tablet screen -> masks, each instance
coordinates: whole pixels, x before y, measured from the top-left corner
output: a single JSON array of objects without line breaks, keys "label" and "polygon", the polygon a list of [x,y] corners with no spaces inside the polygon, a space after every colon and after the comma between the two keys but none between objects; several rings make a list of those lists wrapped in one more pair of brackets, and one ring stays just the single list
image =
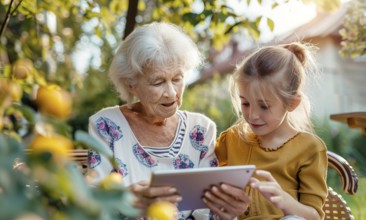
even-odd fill
[{"label": "tablet screen", "polygon": [[207,208],[202,199],[205,190],[209,189],[213,185],[217,185],[224,183],[244,189],[248,183],[255,169],[255,165],[242,165],[240,166],[232,166],[218,167],[202,168],[167,170],[153,171],[151,178],[151,185],[154,186],[168,185],[177,188],[178,192],[182,197],[182,201],[178,205],[179,211]]}]

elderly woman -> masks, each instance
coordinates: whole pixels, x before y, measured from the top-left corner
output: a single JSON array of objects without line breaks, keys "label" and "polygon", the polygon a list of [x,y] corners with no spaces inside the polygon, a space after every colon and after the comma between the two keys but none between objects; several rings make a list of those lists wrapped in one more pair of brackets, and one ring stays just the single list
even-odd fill
[{"label": "elderly woman", "polygon": [[[153,23],[137,28],[123,41],[116,54],[110,67],[109,76],[122,100],[127,101],[126,105],[104,108],[89,118],[89,133],[103,142],[106,148],[110,148],[114,154],[118,167],[117,171],[123,176],[124,180],[136,197],[135,207],[141,209],[143,214],[151,203],[157,200],[165,200],[177,204],[182,198],[176,194],[176,189],[169,187],[149,187],[150,173],[155,170],[180,169],[217,166],[217,160],[214,151],[216,136],[216,127],[214,122],[202,114],[179,110],[181,105],[184,88],[184,77],[201,64],[202,58],[197,48],[190,38],[175,26],[165,23]],[[231,197],[235,198],[244,193],[239,189],[227,186],[219,192],[211,191],[211,199],[214,195],[218,202],[217,206],[226,212],[214,211],[215,215],[227,220],[243,211],[243,201],[239,200],[233,206]],[[91,168],[96,171],[98,181],[115,170],[110,163],[94,151],[90,163]],[[191,215],[198,219],[207,219],[210,215],[202,215],[203,210],[190,212],[183,212],[179,214],[182,220]]]}]

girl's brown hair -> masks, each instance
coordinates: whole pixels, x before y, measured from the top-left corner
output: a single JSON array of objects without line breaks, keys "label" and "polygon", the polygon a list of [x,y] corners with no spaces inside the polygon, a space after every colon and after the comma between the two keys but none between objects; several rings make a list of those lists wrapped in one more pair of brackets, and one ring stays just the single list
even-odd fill
[{"label": "girl's brown hair", "polygon": [[288,114],[288,120],[291,126],[300,131],[309,132],[313,133],[313,128],[310,116],[310,104],[308,99],[303,90],[306,78],[310,75],[314,75],[317,71],[312,52],[315,47],[309,44],[304,44],[296,42],[294,43],[264,47],[257,50],[242,61],[233,74],[231,82],[231,94],[234,108],[239,117],[236,127],[245,140],[251,140],[248,134],[252,133],[249,127],[241,115],[241,102],[239,96],[238,83],[245,83],[251,89],[255,90],[260,97],[265,88],[273,94],[281,101],[284,106],[289,106],[296,97],[301,95],[301,101],[298,107],[293,111]]}]

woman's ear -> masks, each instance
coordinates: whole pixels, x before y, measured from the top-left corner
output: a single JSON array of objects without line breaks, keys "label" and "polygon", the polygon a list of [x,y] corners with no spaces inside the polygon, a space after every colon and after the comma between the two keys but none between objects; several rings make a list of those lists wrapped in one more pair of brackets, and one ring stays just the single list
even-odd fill
[{"label": "woman's ear", "polygon": [[134,88],[135,87],[131,79],[128,79],[121,82],[122,83],[123,83],[125,88],[126,88],[128,92],[133,94]]},{"label": "woman's ear", "polygon": [[296,109],[300,103],[302,98],[300,94],[296,94],[294,98],[293,98],[289,104],[288,109],[289,113],[290,112]]}]

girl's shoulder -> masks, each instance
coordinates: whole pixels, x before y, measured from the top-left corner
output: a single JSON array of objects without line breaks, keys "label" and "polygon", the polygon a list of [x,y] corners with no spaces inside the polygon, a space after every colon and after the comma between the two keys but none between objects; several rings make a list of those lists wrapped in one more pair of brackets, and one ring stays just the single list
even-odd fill
[{"label": "girl's shoulder", "polygon": [[325,142],[317,135],[312,133],[304,132],[299,132],[299,133],[296,138],[297,142],[301,143],[304,145],[308,146],[310,145],[316,147],[318,151],[322,151],[327,150],[327,148]]},{"label": "girl's shoulder", "polygon": [[234,125],[223,131],[219,134],[218,140],[224,141],[228,138],[229,139],[239,139],[240,137],[240,127]]}]

